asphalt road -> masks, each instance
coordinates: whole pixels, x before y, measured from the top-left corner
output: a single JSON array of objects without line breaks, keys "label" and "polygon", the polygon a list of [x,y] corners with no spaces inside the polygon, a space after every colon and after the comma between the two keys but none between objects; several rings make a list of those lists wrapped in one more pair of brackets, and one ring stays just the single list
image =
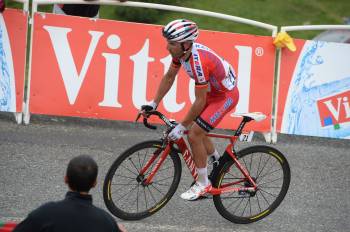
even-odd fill
[{"label": "asphalt road", "polygon": [[[183,169],[182,179],[178,189],[174,196],[164,208],[153,216],[136,222],[117,220],[125,225],[128,231],[238,231],[246,232],[255,231],[337,231],[341,232],[350,231],[350,144],[348,140],[339,140],[309,137],[303,137],[280,135],[277,145],[273,145],[285,154],[291,167],[292,176],[289,191],[285,199],[276,211],[261,221],[252,224],[244,225],[234,224],[221,217],[217,212],[211,199],[192,202],[183,201],[179,196],[191,183],[190,175],[187,169]],[[33,209],[47,201],[62,199],[67,189],[63,182],[63,178],[66,166],[70,158],[80,154],[88,154],[94,157],[99,166],[99,184],[92,192],[95,204],[105,209],[102,197],[102,183],[105,175],[112,161],[125,149],[138,142],[159,137],[160,131],[152,131],[131,123],[42,117],[32,117],[31,125],[17,125],[9,114],[0,114],[0,221],[17,221],[22,219]],[[239,143],[238,148],[256,144],[264,144],[262,136],[256,135],[251,143]],[[218,143],[218,148],[223,150],[223,143]]]}]

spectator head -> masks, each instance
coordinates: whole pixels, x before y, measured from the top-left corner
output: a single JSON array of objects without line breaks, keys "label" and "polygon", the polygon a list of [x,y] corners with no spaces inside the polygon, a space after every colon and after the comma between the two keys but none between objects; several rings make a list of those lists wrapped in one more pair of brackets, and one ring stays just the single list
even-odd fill
[{"label": "spectator head", "polygon": [[95,161],[90,156],[86,155],[81,155],[72,159],[69,163],[66,171],[65,182],[71,190],[79,192],[89,192],[90,189],[96,186],[97,181],[98,167]]}]

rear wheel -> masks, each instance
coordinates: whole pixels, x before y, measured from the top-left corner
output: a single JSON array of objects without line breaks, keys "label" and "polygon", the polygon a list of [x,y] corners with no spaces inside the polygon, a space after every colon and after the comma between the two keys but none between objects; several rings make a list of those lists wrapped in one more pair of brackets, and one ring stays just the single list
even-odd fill
[{"label": "rear wheel", "polygon": [[[290,170],[288,162],[281,152],[269,146],[253,146],[242,150],[236,154],[240,163],[247,171],[257,184],[257,191],[253,192],[242,191],[236,192],[225,193],[213,196],[215,207],[222,216],[231,222],[244,224],[257,221],[265,217],[274,211],[280,204],[284,198],[288,190],[290,182]],[[215,171],[213,177],[214,183],[214,187],[218,188],[224,185],[235,182],[236,184],[230,187],[252,187],[249,181],[235,165],[233,161],[226,153],[222,158],[218,167]]]},{"label": "rear wheel", "polygon": [[[111,213],[117,217],[127,220],[138,220],[150,216],[162,208],[171,198],[177,189],[181,175],[181,162],[177,154],[172,152],[166,158],[153,178],[151,184],[145,184],[144,182],[157,162],[162,151],[162,141],[147,141],[142,143],[134,145],[119,156],[111,166],[105,178],[103,189],[103,195],[106,206]],[[151,158],[153,156],[157,156],[144,175],[140,175],[140,171]]]}]

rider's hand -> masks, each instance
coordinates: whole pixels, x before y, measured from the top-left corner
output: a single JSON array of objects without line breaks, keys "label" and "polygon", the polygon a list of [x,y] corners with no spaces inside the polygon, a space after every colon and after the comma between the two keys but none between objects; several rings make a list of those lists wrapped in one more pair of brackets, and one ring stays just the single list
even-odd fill
[{"label": "rider's hand", "polygon": [[169,134],[168,136],[171,140],[175,141],[179,139],[183,136],[183,134],[186,129],[183,125],[179,123]]},{"label": "rider's hand", "polygon": [[142,105],[141,107],[141,111],[145,111],[146,112],[154,110],[157,108],[157,104],[153,101],[148,105]]}]

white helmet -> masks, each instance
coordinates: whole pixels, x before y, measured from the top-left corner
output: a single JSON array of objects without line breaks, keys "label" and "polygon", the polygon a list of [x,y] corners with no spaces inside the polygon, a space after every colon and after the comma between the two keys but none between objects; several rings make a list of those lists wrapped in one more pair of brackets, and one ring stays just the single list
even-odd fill
[{"label": "white helmet", "polygon": [[163,29],[163,35],[167,40],[171,41],[180,42],[191,41],[195,41],[197,38],[199,33],[197,25],[193,22],[185,19],[178,19],[173,21],[172,21],[166,25]]}]

